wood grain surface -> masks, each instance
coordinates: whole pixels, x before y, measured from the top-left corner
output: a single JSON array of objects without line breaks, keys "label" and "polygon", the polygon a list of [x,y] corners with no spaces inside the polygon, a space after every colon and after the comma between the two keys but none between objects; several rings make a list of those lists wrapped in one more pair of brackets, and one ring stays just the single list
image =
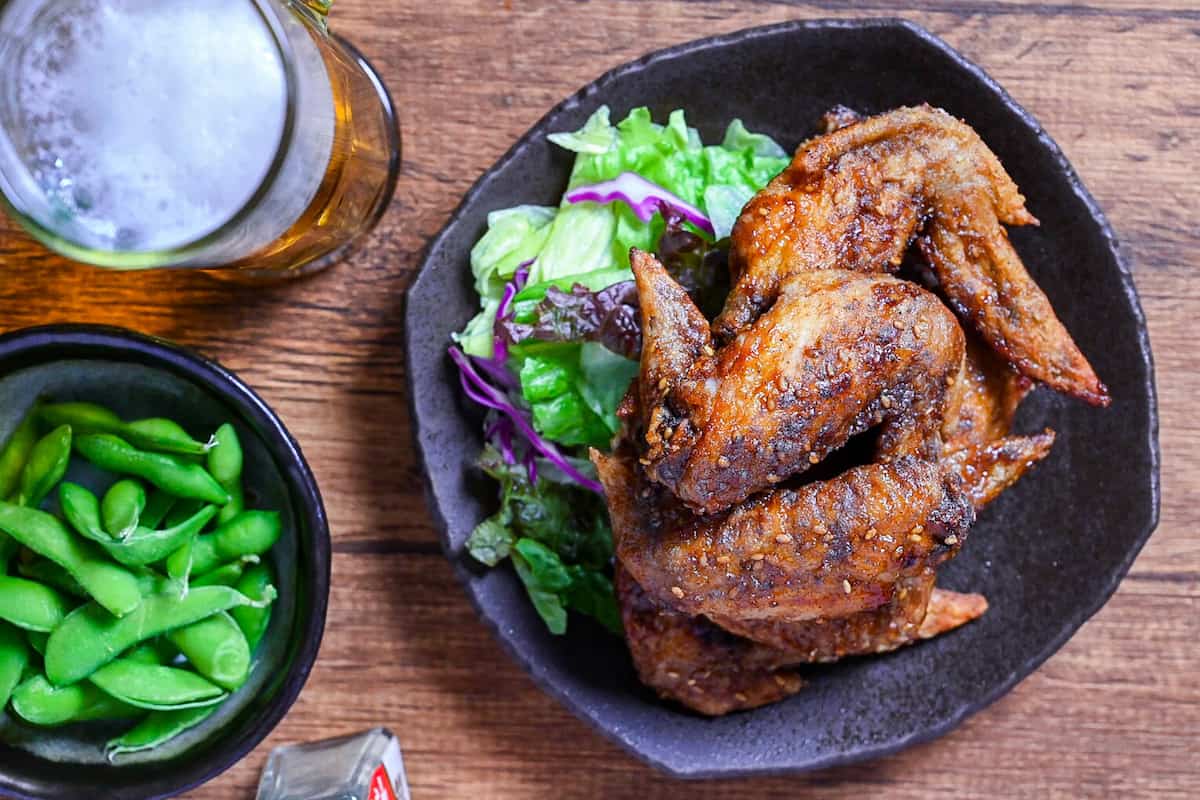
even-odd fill
[{"label": "wood grain surface", "polygon": [[[337,0],[332,25],[362,48],[387,79],[402,116],[405,164],[392,210],[358,255],[317,277],[268,289],[239,287],[195,273],[119,274],[70,265],[40,249],[10,223],[0,222],[0,326],[5,330],[61,320],[121,324],[195,346],[238,372],[274,405],[299,439],[321,482],[334,530],[334,585],[323,652],[304,693],[282,726],[244,762],[190,796],[218,800],[251,798],[270,747],[387,724],[400,734],[415,797],[852,797],[866,792],[898,797],[1194,797],[1200,793],[1200,425],[1189,410],[1200,381],[1189,342],[1200,314],[1200,169],[1200,13],[1194,0],[1093,0],[1086,4],[950,0],[839,2],[585,2]],[[870,14],[906,16],[925,25],[982,65],[1047,127],[1106,211],[1132,257],[1156,355],[1164,458],[1162,523],[1115,597],[1056,656],[1004,698],[941,740],[872,763],[790,778],[686,784],[664,778],[606,741],[533,686],[477,620],[444,562],[424,508],[405,402],[401,299],[427,239],[438,230],[473,180],[556,102],[605,70],[651,50],[699,37],[787,19]]]}]

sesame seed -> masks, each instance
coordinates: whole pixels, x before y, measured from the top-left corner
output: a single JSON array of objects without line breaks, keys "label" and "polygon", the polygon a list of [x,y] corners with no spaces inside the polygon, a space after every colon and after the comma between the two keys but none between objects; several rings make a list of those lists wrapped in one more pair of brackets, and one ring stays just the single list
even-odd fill
[{"label": "sesame seed", "polygon": [[810,452],[808,456],[808,460],[811,464],[815,464],[819,463],[821,459],[819,455],[815,452]]},{"label": "sesame seed", "polygon": [[748,702],[748,697],[744,694],[739,692],[735,693],[735,697],[739,702],[744,703]]},{"label": "sesame seed", "polygon": [[692,678],[687,681],[687,685],[692,687],[696,686],[696,679]]},{"label": "sesame seed", "polygon": [[706,554],[702,553],[699,557],[699,563],[703,566],[707,566],[708,562]]},{"label": "sesame seed", "polygon": [[649,459],[642,457],[644,458],[639,458],[639,463],[644,466],[648,466],[652,463]]},{"label": "sesame seed", "polygon": [[673,436],[674,430],[670,427],[668,427],[663,430],[662,435],[662,439],[668,440]]},{"label": "sesame seed", "polygon": [[918,524],[912,528],[911,532],[914,534],[921,534],[924,530],[924,525]]},{"label": "sesame seed", "polygon": [[775,541],[778,543],[783,544],[791,543],[793,541],[793,537],[789,534],[783,533],[785,534],[780,534],[775,537]]},{"label": "sesame seed", "polygon": [[706,345],[703,347],[703,351],[706,356],[712,357],[715,353],[714,349],[710,345]]},{"label": "sesame seed", "polygon": [[852,590],[851,584],[848,579],[844,579],[842,584],[843,590],[846,594],[850,594]]},{"label": "sesame seed", "polygon": [[718,466],[722,468],[726,468],[730,466],[730,460],[725,456],[719,456],[717,460]]},{"label": "sesame seed", "polygon": [[886,394],[881,396],[880,401],[882,405],[885,409],[890,409],[892,405],[892,399]]},{"label": "sesame seed", "polygon": [[781,480],[780,476],[774,473],[767,473],[766,479],[771,483],[776,483]]},{"label": "sesame seed", "polygon": [[958,537],[952,534],[952,535],[946,537],[944,541],[945,545],[954,545],[958,543]]},{"label": "sesame seed", "polygon": [[724,565],[730,563],[731,557],[727,555],[721,555],[716,558],[716,563]]},{"label": "sesame seed", "polygon": [[867,530],[864,538],[869,541],[875,538],[877,532],[875,528],[873,526]]},{"label": "sesame seed", "polygon": [[658,390],[664,390],[668,387],[669,383],[667,378],[663,376],[658,383]]},{"label": "sesame seed", "polygon": [[754,553],[751,557],[752,560],[757,561],[762,561],[766,556],[762,553]]},{"label": "sesame seed", "polygon": [[672,594],[677,598],[681,599],[685,596],[684,592],[681,588],[677,586],[673,586],[671,589]]},{"label": "sesame seed", "polygon": [[678,672],[672,671],[667,671],[665,674],[669,679],[674,680],[678,679],[680,677]]},{"label": "sesame seed", "polygon": [[920,534],[912,533],[909,538],[911,542],[918,543],[922,540]]}]

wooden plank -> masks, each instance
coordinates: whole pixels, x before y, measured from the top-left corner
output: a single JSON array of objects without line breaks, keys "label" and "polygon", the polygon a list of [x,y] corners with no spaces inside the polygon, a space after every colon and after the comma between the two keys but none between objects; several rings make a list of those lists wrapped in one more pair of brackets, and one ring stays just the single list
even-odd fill
[{"label": "wooden plank", "polygon": [[[1191,348],[1200,290],[1192,280],[1200,257],[1200,196],[1195,156],[1200,137],[1200,12],[1190,0],[1100,0],[1046,5],[1029,0],[870,0],[866,3],[700,2],[398,2],[337,0],[333,25],[371,56],[389,83],[403,118],[405,169],[391,214],[358,255],[322,276],[263,292],[187,273],[115,274],[65,264],[0,222],[0,329],[64,320],[118,323],[197,346],[235,369],[277,407],[302,443],[324,490],[335,533],[335,585],[323,657],[296,709],[274,735],[246,761],[193,797],[248,798],[269,747],[388,723],[402,735],[418,797],[732,796],[737,795],[841,797],[882,790],[889,796],[1188,796],[1200,783],[1195,747],[1200,711],[1193,666],[1200,653],[1200,539],[1200,425],[1190,407],[1200,388]],[[1113,601],[1056,656],[1009,696],[944,740],[871,764],[789,779],[682,785],[663,779],[596,735],[535,689],[478,623],[438,554],[422,499],[405,408],[400,301],[427,238],[436,233],[471,182],[557,101],[605,70],[657,47],[784,19],[867,14],[907,15],[932,29],[981,64],[1041,120],[1066,151],[1132,254],[1157,358],[1164,459],[1162,524]]]}]

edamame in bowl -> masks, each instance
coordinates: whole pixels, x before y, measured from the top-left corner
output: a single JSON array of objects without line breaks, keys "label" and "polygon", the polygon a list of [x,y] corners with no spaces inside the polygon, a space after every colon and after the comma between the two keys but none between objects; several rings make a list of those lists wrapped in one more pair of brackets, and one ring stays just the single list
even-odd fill
[{"label": "edamame in bowl", "polygon": [[0,793],[40,798],[101,791],[107,797],[147,798],[173,795],[215,777],[252,749],[280,721],[298,694],[317,655],[324,624],[330,565],[328,528],[318,489],[298,447],[277,417],[255,393],[222,367],[173,345],[124,330],[94,326],[51,326],[0,336],[0,566],[0,746]]}]

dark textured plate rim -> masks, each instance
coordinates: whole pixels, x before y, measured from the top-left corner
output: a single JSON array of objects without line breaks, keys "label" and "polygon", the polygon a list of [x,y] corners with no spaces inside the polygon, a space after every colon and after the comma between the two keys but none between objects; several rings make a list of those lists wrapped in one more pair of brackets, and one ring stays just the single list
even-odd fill
[{"label": "dark textured plate rim", "polygon": [[486,189],[494,176],[530,146],[546,137],[549,122],[561,112],[576,107],[614,83],[652,63],[695,55],[711,48],[798,31],[827,31],[899,28],[936,49],[995,93],[1000,102],[1030,131],[1049,154],[1103,236],[1116,264],[1122,289],[1135,317],[1139,349],[1147,367],[1149,482],[1151,513],[1145,528],[1139,532],[1119,566],[1109,574],[1108,580],[1076,614],[1064,619],[1060,632],[1041,650],[1032,655],[991,690],[954,710],[942,723],[928,726],[899,739],[815,758],[794,765],[722,770],[680,769],[641,750],[622,734],[597,724],[581,704],[549,678],[543,668],[518,648],[483,606],[472,582],[476,577],[453,552],[447,522],[436,499],[433,480],[428,470],[422,423],[411,378],[414,372],[413,350],[406,347],[406,374],[412,433],[422,470],[424,495],[445,554],[483,623],[490,629],[513,660],[529,673],[537,685],[601,734],[645,762],[673,776],[687,779],[726,778],[794,774],[882,757],[940,737],[955,729],[968,717],[994,703],[1054,654],[1103,606],[1114,593],[1158,524],[1160,511],[1160,469],[1159,426],[1153,357],[1144,313],[1136,290],[1129,261],[1106,217],[1061,150],[1036,119],[979,66],[923,26],[903,18],[884,17],[865,20],[820,19],[783,22],[690,41],[652,52],[608,71],[550,109],[509,150],[476,180],[449,218],[422,253],[417,275],[405,292],[404,311],[406,342],[415,335],[415,313],[407,298],[421,287],[432,253],[441,248],[477,196]]},{"label": "dark textured plate rim", "polygon": [[[168,777],[135,778],[109,793],[98,787],[106,796],[136,798],[166,798],[190,791],[218,777],[249,754],[283,720],[299,696],[317,660],[324,632],[331,576],[331,542],[327,516],[316,480],[297,442],[274,411],[253,389],[219,363],[171,342],[120,327],[88,324],[58,324],[20,329],[0,335],[0,365],[17,369],[67,358],[76,359],[129,361],[168,371],[219,396],[258,429],[292,493],[297,513],[305,518],[311,537],[312,558],[314,563],[311,613],[303,623],[303,639],[297,650],[293,667],[281,682],[278,696],[232,746],[225,750],[219,743],[195,757],[195,767],[188,768],[188,752],[180,754],[179,780]],[[0,794],[28,800],[37,800],[9,782],[0,767]],[[139,765],[130,765],[127,769],[135,772]]]}]

